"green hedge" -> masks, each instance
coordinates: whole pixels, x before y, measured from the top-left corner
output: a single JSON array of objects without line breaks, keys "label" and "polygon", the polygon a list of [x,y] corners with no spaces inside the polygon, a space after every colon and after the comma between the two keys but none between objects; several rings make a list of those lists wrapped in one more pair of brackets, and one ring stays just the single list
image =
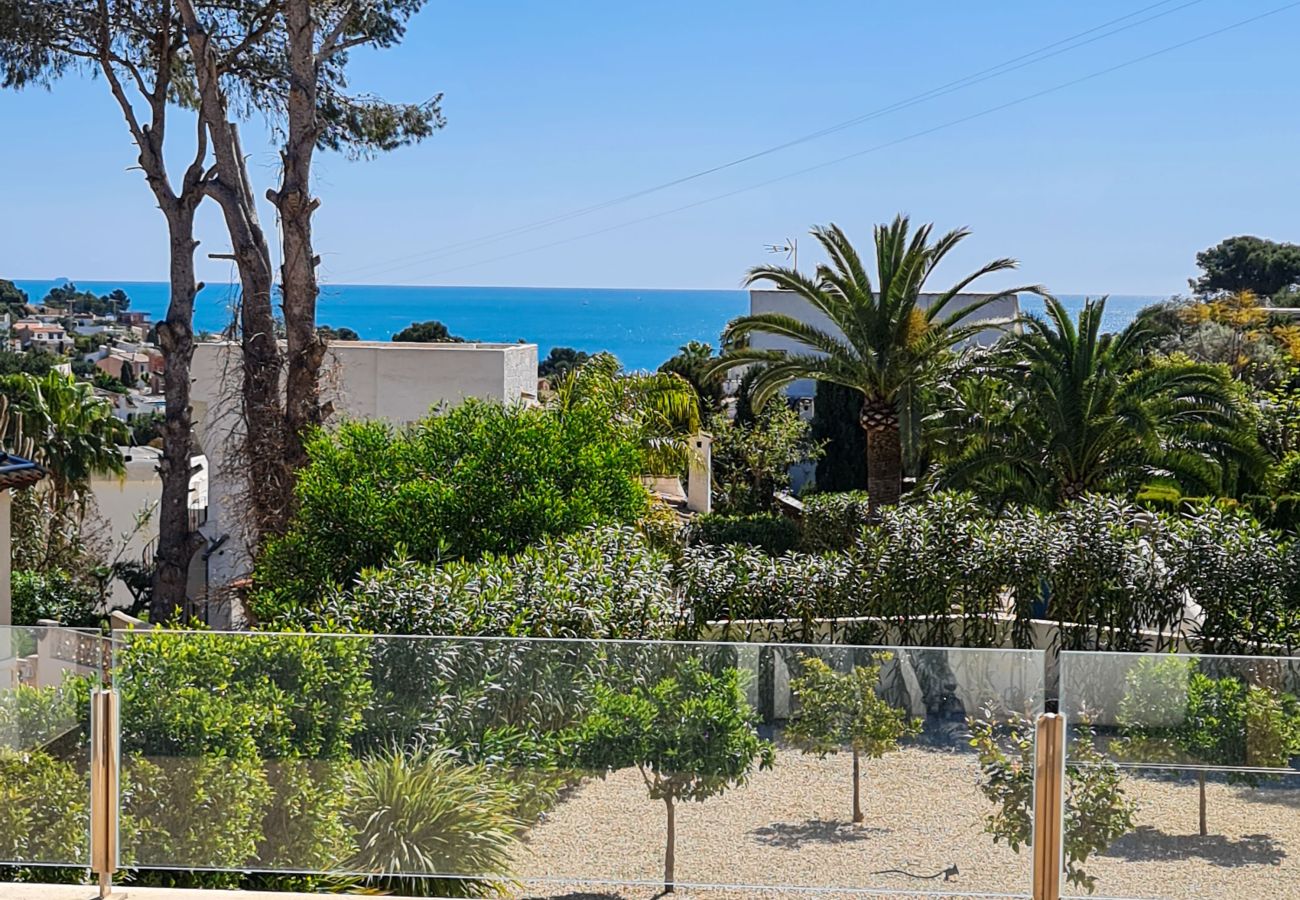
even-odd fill
[{"label": "green hedge", "polygon": [[736,516],[710,514],[696,517],[689,525],[689,539],[691,544],[720,545],[737,544],[753,546],[772,556],[778,556],[794,549],[800,541],[800,528],[798,523],[781,515],[763,514]]},{"label": "green hedge", "polygon": [[802,498],[804,508],[800,549],[809,552],[827,552],[847,549],[853,546],[860,537],[863,529],[868,523],[868,497],[866,491],[847,491],[843,492],[811,494]]}]

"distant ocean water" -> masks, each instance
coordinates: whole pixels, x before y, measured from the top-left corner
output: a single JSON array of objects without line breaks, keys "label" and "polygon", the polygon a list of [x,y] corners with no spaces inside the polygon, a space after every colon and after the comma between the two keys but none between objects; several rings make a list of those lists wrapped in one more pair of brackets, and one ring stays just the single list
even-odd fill
[{"label": "distant ocean water", "polygon": [[[543,357],[555,346],[614,353],[627,369],[653,369],[692,339],[716,344],[727,321],[748,311],[748,292],[737,290],[689,290],[331,285],[323,287],[318,307],[319,323],[354,329],[363,339],[386,340],[413,321],[441,320],[453,334],[477,341],[537,343]],[[110,282],[77,280],[78,287],[102,294],[121,287],[131,298],[131,309],[150,312],[155,320],[164,317],[168,296],[165,282]],[[196,302],[195,329],[219,333],[229,324],[234,294],[227,285],[209,285]],[[1164,297],[1112,294],[1106,307],[1105,326],[1109,331],[1121,328],[1143,307]],[[37,302],[59,281],[16,281]],[[1032,297],[1021,298],[1025,312],[1042,312],[1042,302]],[[1073,312],[1083,304],[1083,295],[1068,295],[1061,298]]]}]

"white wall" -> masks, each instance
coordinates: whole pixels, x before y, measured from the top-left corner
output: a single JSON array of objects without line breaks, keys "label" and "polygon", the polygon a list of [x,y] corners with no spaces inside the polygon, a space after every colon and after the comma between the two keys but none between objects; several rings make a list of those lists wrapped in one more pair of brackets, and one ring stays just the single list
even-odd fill
[{"label": "white wall", "polygon": [[[837,337],[842,337],[842,332],[822,313],[793,292],[772,290],[750,290],[751,314],[774,312],[787,315],[826,331]],[[986,321],[1009,320],[1019,315],[1018,297],[1013,296],[988,304],[976,314],[973,321]],[[755,348],[794,351],[799,352],[807,349],[792,339],[756,333],[752,336],[751,345]],[[788,391],[790,397],[810,397],[815,395],[815,385],[809,379],[793,382]],[[992,344],[1003,333],[992,325],[972,338],[971,343],[982,345]],[[990,295],[970,293],[957,295],[948,305],[948,310],[953,311]],[[921,294],[921,304],[926,307],[940,295],[935,293]]]},{"label": "white wall", "polygon": [[[445,344],[337,341],[330,345],[322,375],[322,398],[334,404],[334,419],[383,419],[398,425],[422,418],[440,404],[455,405],[472,396],[509,404],[534,401],[537,388],[537,346],[533,344]],[[239,352],[235,343],[198,343],[192,365],[193,390],[192,397],[196,435],[210,462],[208,521],[202,530],[210,545],[221,542],[208,558],[208,585],[216,589],[248,574],[251,568],[247,537],[240,526],[242,506],[237,454],[231,431],[238,422]]]},{"label": "white wall", "polygon": [[[122,561],[147,561],[152,559],[153,546],[159,533],[157,506],[161,498],[162,487],[158,467],[161,451],[152,447],[123,448],[126,472],[123,477],[94,475],[91,484],[96,514],[111,541],[114,554],[122,551],[117,558]],[[208,490],[207,459],[196,455],[191,462],[197,471],[191,477],[189,503],[191,509],[201,509],[206,505]],[[114,580],[109,601],[113,607],[129,606],[133,598],[123,584]],[[137,519],[146,510],[151,511],[148,523],[136,530]],[[124,543],[123,535],[130,535]]]}]

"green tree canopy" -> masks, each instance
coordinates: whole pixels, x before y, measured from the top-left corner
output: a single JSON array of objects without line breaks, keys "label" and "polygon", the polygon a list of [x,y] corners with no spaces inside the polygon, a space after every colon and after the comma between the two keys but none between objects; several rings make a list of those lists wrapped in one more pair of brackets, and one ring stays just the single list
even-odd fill
[{"label": "green tree canopy", "polygon": [[[760,266],[750,270],[746,284],[766,283],[793,292],[832,322],[830,331],[783,313],[762,313],[739,317],[729,324],[722,341],[727,350],[717,365],[720,370],[758,363],[753,399],[757,407],[793,380],[805,378],[836,383],[857,391],[863,397],[858,421],[866,434],[868,491],[873,507],[897,504],[902,491],[903,457],[901,438],[902,417],[910,415],[912,394],[930,378],[950,349],[988,326],[971,319],[991,302],[1022,292],[1043,292],[1039,286],[1016,287],[964,301],[962,297],[981,277],[1016,267],[1014,259],[998,259],[986,264],[926,302],[922,295],[933,270],[970,233],[964,229],[953,230],[931,242],[931,224],[912,230],[909,219],[901,215],[874,230],[876,275],[872,276],[850,240],[838,226],[818,227],[812,232],[831,260],[818,266],[813,278],[786,267]],[[756,333],[793,341],[798,349],[790,351],[740,348],[741,341]]]},{"label": "green tree canopy", "polygon": [[625,692],[600,683],[594,687],[594,707],[584,722],[568,736],[570,763],[577,769],[606,772],[635,766],[641,773],[651,799],[664,801],[667,815],[667,840],[665,856],[665,891],[674,890],[675,830],[675,804],[683,800],[703,801],[747,781],[754,768],[771,768],[775,749],[757,735],[753,712],[746,700],[739,670],[729,668],[711,674],[697,658],[684,661],[674,675],[649,686],[636,685]]},{"label": "green tree canopy", "polygon": [[568,347],[552,347],[546,358],[540,361],[538,368],[538,375],[542,378],[555,379],[566,375],[586,363],[593,356],[587,352]]},{"label": "green tree canopy", "polygon": [[0,313],[7,311],[14,318],[20,318],[29,299],[27,294],[16,286],[11,280],[0,279]]},{"label": "green tree canopy", "polygon": [[360,336],[356,331],[346,326],[337,328],[327,325],[322,325],[317,327],[317,332],[320,337],[327,341],[360,341]]},{"label": "green tree canopy", "polygon": [[1250,291],[1261,297],[1271,297],[1290,288],[1300,285],[1300,245],[1273,241],[1253,236],[1237,236],[1226,239],[1213,247],[1197,253],[1195,261],[1204,274],[1188,282],[1196,294]]},{"label": "green tree canopy", "polygon": [[393,335],[392,342],[445,343],[460,343],[465,342],[464,338],[450,334],[446,326],[437,320],[415,322]]}]

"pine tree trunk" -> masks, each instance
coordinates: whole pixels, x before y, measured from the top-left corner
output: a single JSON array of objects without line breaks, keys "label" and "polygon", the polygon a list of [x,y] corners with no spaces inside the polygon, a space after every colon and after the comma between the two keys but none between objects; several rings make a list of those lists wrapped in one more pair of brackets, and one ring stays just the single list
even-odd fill
[{"label": "pine tree trunk", "polygon": [[1199,799],[1199,835],[1203,837],[1208,835],[1207,812],[1206,783],[1206,775],[1204,771],[1200,771],[1198,775]]},{"label": "pine tree trunk", "polygon": [[319,377],[326,346],[317,333],[316,310],[319,291],[312,234],[312,217],[320,202],[311,196],[311,169],[314,150],[320,133],[317,116],[317,71],[315,55],[316,31],[310,0],[286,0],[290,77],[287,105],[287,138],[282,153],[282,178],[279,190],[268,195],[279,211],[282,231],[283,259],[281,272],[288,366],[285,390],[286,460],[292,471],[307,462],[302,440],[309,429],[324,419],[319,394]]},{"label": "pine tree trunk", "polygon": [[207,36],[189,0],[179,0],[178,9],[186,26],[187,39],[197,63],[195,69],[201,100],[199,114],[207,128],[215,161],[215,176],[207,190],[222,209],[240,279],[241,406],[244,429],[240,448],[250,529],[248,533],[255,549],[264,534],[281,532],[287,519],[292,484],[285,458],[284,425],[279,393],[282,360],[275,332],[273,305],[274,276],[269,247],[258,217],[256,203],[236,125],[230,121],[227,101],[216,73],[216,65]]},{"label": "pine tree trunk", "polygon": [[860,423],[866,435],[866,458],[869,507],[874,513],[885,507],[898,505],[902,490],[902,455],[899,414],[893,402],[869,397],[863,404],[860,416]]},{"label": "pine tree trunk", "polygon": [[193,257],[197,244],[193,235],[193,210],[178,202],[172,209],[163,208],[168,218],[170,246],[170,299],[165,319],[156,328],[164,359],[165,387],[165,417],[163,425],[163,451],[160,467],[162,494],[158,511],[159,531],[155,553],[155,572],[150,617],[153,622],[171,621],[186,605],[189,564],[201,543],[201,538],[190,530],[189,505],[192,449],[192,427],[190,407],[190,369],[193,352],[193,306],[199,287],[196,282]]},{"label": "pine tree trunk", "polygon": [[675,892],[675,808],[672,796],[666,796],[665,800],[667,817],[664,879],[664,892],[669,893]]},{"label": "pine tree trunk", "polygon": [[853,814],[852,823],[859,824],[863,822],[865,818],[861,810],[860,797],[860,752],[854,747],[852,755],[853,791]]}]

